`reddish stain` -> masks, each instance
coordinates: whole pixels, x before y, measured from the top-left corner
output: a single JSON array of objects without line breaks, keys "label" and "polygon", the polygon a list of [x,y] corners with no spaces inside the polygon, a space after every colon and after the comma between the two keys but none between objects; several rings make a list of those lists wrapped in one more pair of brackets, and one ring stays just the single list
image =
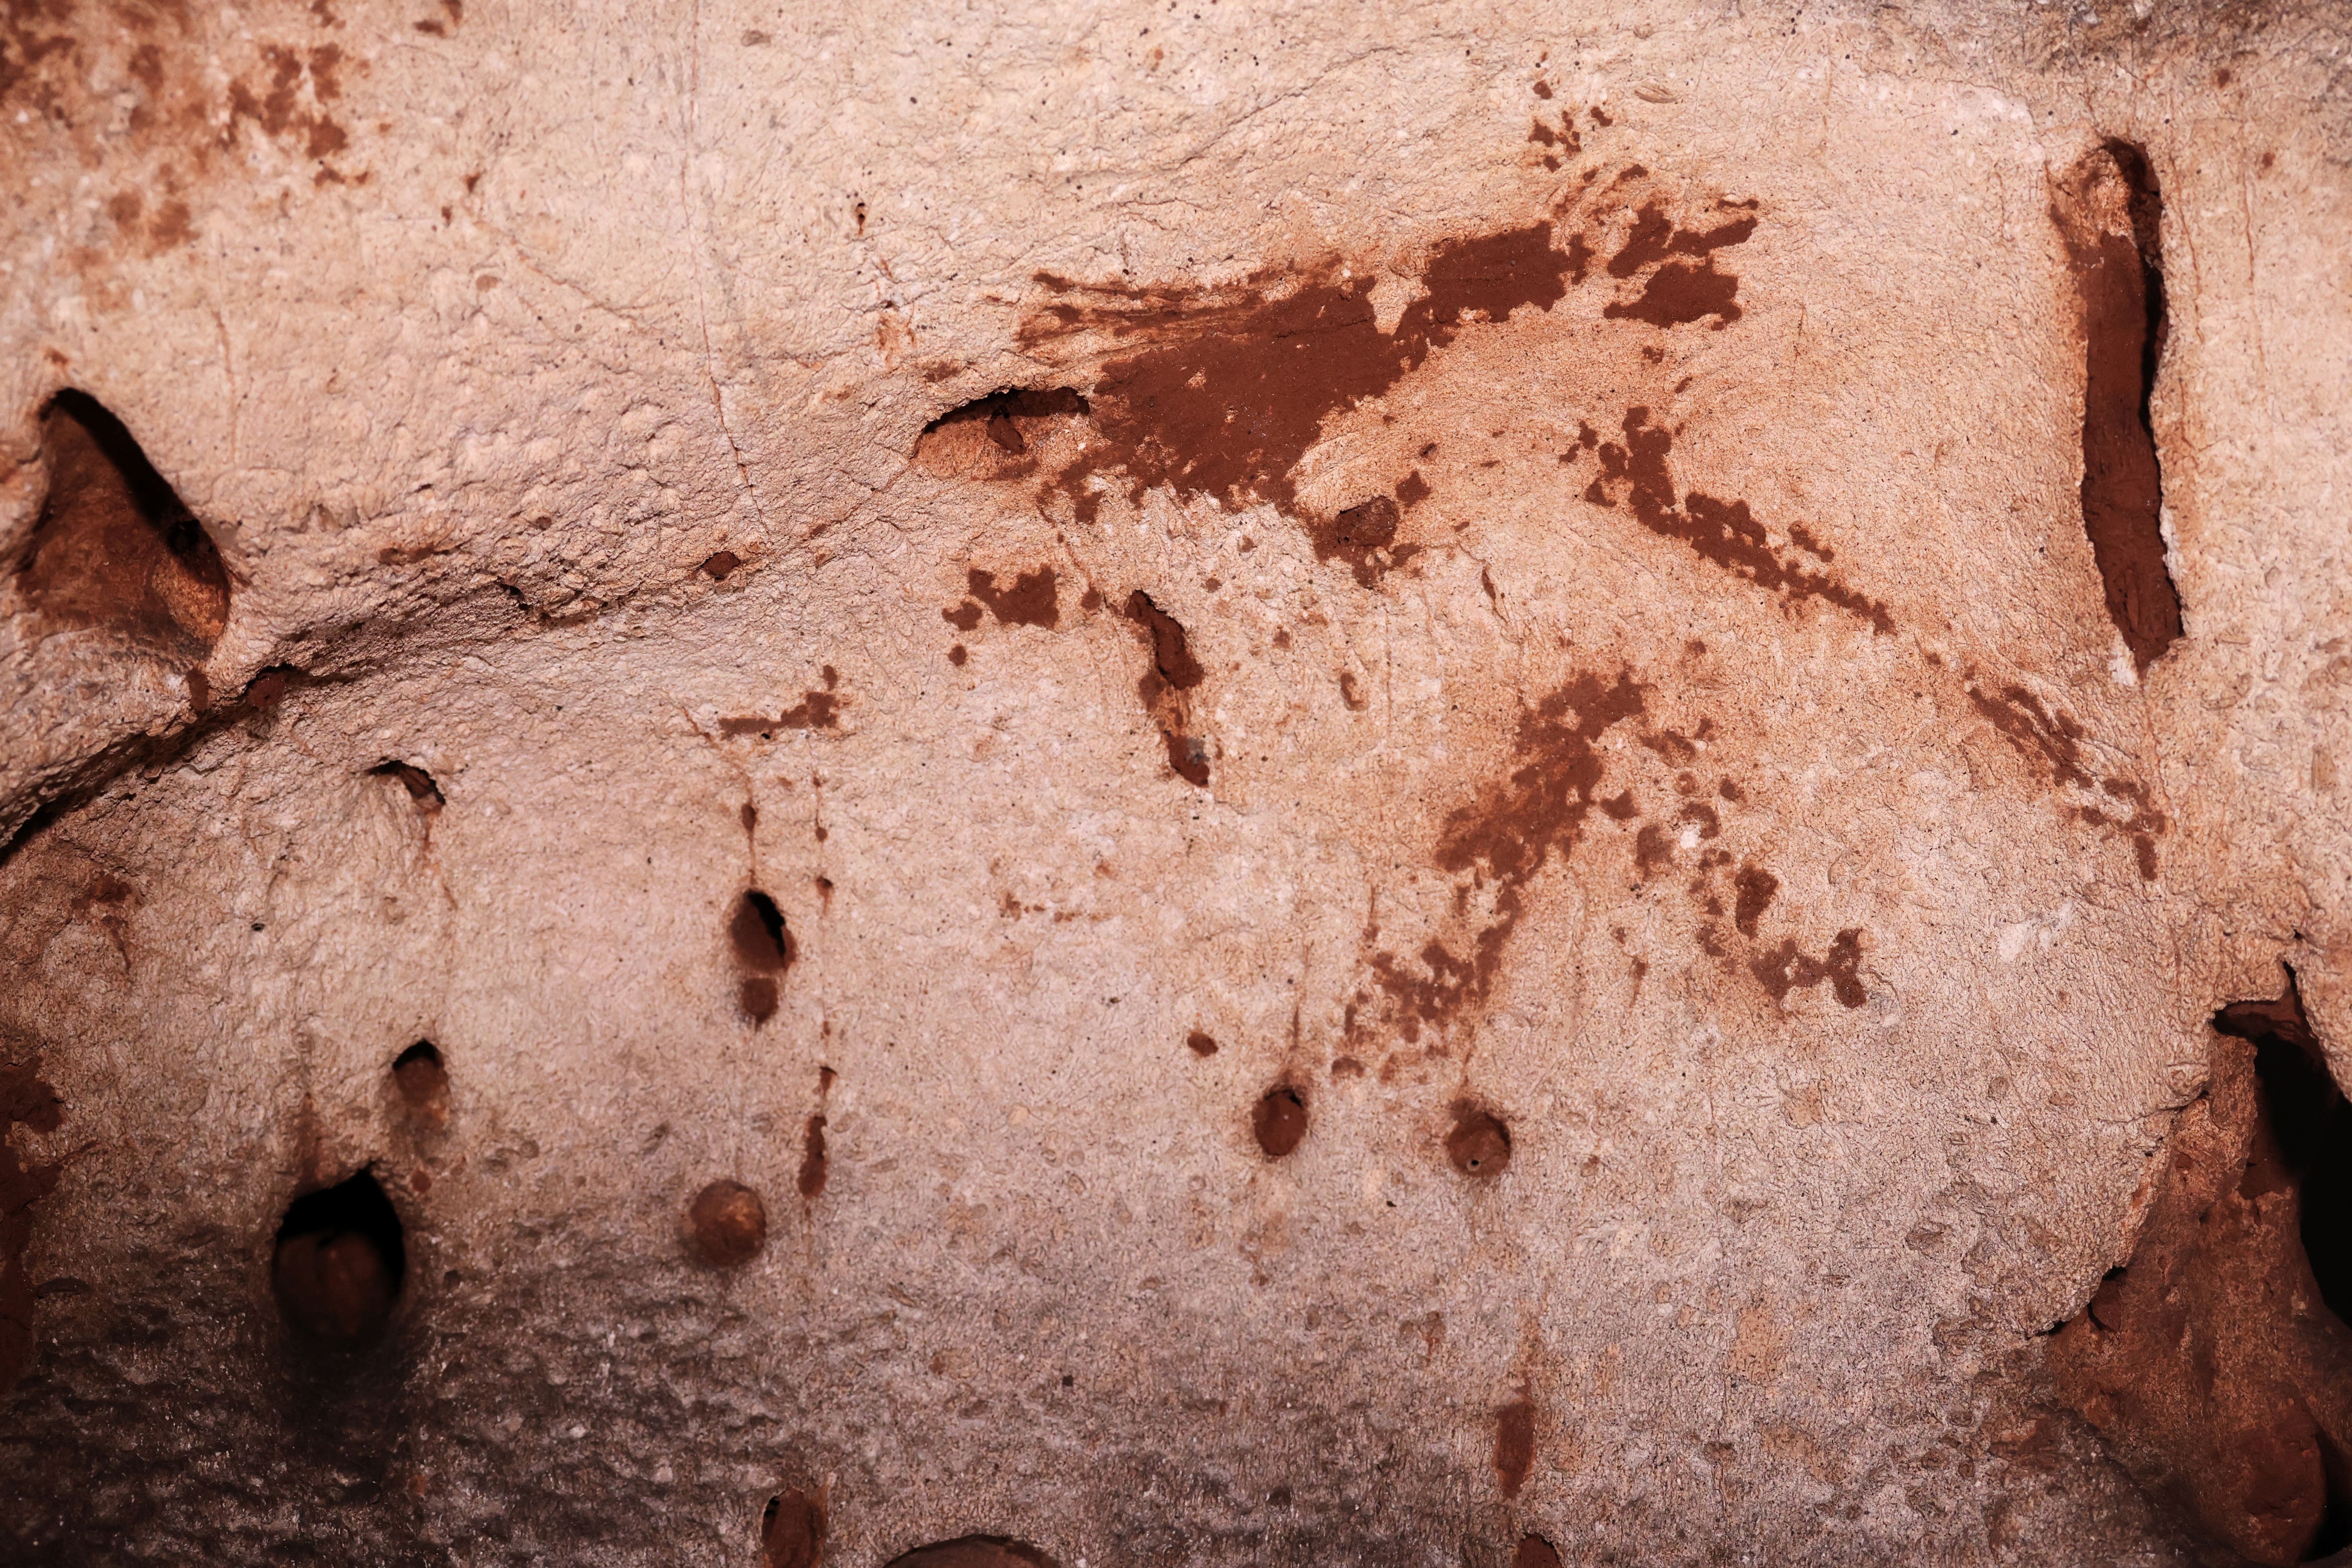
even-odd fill
[{"label": "reddish stain", "polygon": [[1828,560],[1790,535],[1795,552],[1777,550],[1744,500],[1724,500],[1695,491],[1677,500],[1667,460],[1672,443],[1669,431],[1649,425],[1649,409],[1635,405],[1623,416],[1624,443],[1606,442],[1598,450],[1601,470],[1584,491],[1584,500],[1601,508],[1625,504],[1636,521],[1653,532],[1685,544],[1705,561],[1790,602],[1817,598],[1869,622],[1876,633],[1890,633],[1895,626],[1885,605],[1848,587],[1840,578],[1802,559]]},{"label": "reddish stain", "polygon": [[1297,1089],[1285,1082],[1268,1090],[1258,1101],[1252,1112],[1252,1129],[1255,1139],[1266,1159],[1282,1160],[1295,1151],[1306,1134],[1308,1120],[1305,1100]]},{"label": "reddish stain", "polygon": [[[1009,586],[1000,588],[992,573],[973,570],[968,573],[967,584],[971,599],[985,606],[1001,625],[1026,625],[1052,630],[1059,624],[1055,574],[1050,564],[1016,574]],[[970,630],[978,624],[976,615],[969,626],[956,620],[959,629]]]},{"label": "reddish stain", "polygon": [[2105,803],[2073,805],[2071,815],[2087,826],[2111,828],[2128,836],[2133,845],[2137,870],[2144,880],[2154,880],[2158,870],[2156,838],[2168,830],[2168,816],[2155,805],[2147,786],[2126,776],[2094,774],[2082,749],[2088,733],[2077,720],[2047,705],[2027,689],[2011,684],[1994,695],[1971,683],[1967,689],[1971,703],[2021,754],[2039,768],[2052,784],[2093,795]]},{"label": "reddish stain", "polygon": [[1750,971],[1779,1003],[1784,1003],[1790,990],[1829,982],[1839,1003],[1848,1009],[1862,1007],[1867,996],[1859,978],[1861,929],[1850,928],[1838,932],[1826,957],[1818,960],[1800,952],[1792,939],[1784,939],[1777,947],[1759,952],[1750,962]]},{"label": "reddish stain", "polygon": [[[805,689],[800,701],[783,710],[772,720],[758,714],[723,717],[719,723],[721,734],[730,737],[755,735],[770,740],[776,731],[789,730],[835,729],[844,700],[830,689]],[[837,683],[837,676],[825,681],[828,688]]]},{"label": "reddish stain", "polygon": [[959,643],[951,646],[947,657],[951,665],[961,668],[966,664],[969,655],[963,644]]},{"label": "reddish stain", "polygon": [[1215,1055],[1219,1048],[1218,1042],[1205,1032],[1196,1029],[1188,1033],[1185,1043],[1190,1050],[1198,1057],[1205,1058]]},{"label": "reddish stain", "polygon": [[811,1115],[807,1120],[804,1131],[804,1154],[797,1177],[797,1189],[803,1199],[813,1201],[824,1192],[828,1173],[826,1135],[827,1118],[822,1113]]},{"label": "reddish stain", "polygon": [[1418,1042],[1424,1024],[1443,1025],[1465,1008],[1483,1003],[1495,980],[1508,937],[1524,912],[1524,889],[1556,851],[1564,858],[1576,845],[1598,796],[1604,763],[1594,744],[1608,728],[1643,713],[1642,688],[1622,672],[1611,683],[1591,674],[1579,676],[1522,715],[1515,741],[1515,765],[1504,778],[1486,785],[1475,801],[1449,814],[1433,858],[1438,870],[1493,889],[1493,914],[1465,936],[1463,952],[1434,938],[1422,948],[1417,973],[1391,953],[1376,953],[1370,961],[1376,978],[1394,1002],[1404,1039]]},{"label": "reddish stain", "polygon": [[1493,1463],[1505,1499],[1517,1497],[1532,1468],[1535,1452],[1535,1405],[1525,1395],[1507,1405],[1498,1413]]},{"label": "reddish stain", "polygon": [[1756,936],[1760,918],[1775,898],[1780,885],[1776,876],[1763,867],[1747,866],[1735,878],[1736,901],[1734,910],[1734,924],[1741,934],[1751,938]]},{"label": "reddish stain", "polygon": [[[1381,331],[1370,300],[1372,276],[1344,277],[1337,260],[1311,268],[1283,297],[1171,285],[1087,287],[1045,273],[1036,279],[1064,298],[1032,315],[1021,333],[1025,344],[1097,328],[1143,345],[1104,364],[1092,410],[1097,439],[1057,481],[1083,520],[1091,520],[1097,503],[1087,480],[1111,469],[1124,473],[1130,500],[1160,487],[1184,500],[1209,495],[1235,509],[1262,500],[1296,518],[1302,516],[1293,470],[1331,415],[1381,395],[1476,321],[1501,321],[1521,306],[1547,310],[1565,296],[1571,257],[1552,247],[1552,226],[1546,223],[1439,245],[1423,278],[1425,294],[1406,308],[1393,332]],[[1265,287],[1274,279],[1262,274],[1250,286]]]},{"label": "reddish stain", "polygon": [[1139,697],[1160,731],[1171,769],[1194,787],[1206,787],[1209,781],[1206,742],[1192,734],[1192,714],[1189,693],[1205,679],[1205,672],[1191,651],[1184,627],[1139,589],[1131,593],[1125,610],[1128,618],[1140,627],[1150,643],[1152,664],[1139,679]]}]

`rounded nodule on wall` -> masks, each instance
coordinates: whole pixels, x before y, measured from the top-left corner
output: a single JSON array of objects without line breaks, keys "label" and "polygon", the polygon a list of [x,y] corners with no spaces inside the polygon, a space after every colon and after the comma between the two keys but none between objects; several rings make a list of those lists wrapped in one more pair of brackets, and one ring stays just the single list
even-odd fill
[{"label": "rounded nodule on wall", "polygon": [[721,1179],[709,1184],[692,1199],[687,1217],[692,1250],[702,1262],[716,1268],[735,1268],[755,1258],[764,1246],[768,1229],[764,1205],[757,1191],[731,1180]]},{"label": "rounded nodule on wall", "polygon": [[1292,1153],[1305,1137],[1308,1119],[1305,1100],[1297,1088],[1286,1082],[1268,1090],[1258,1101],[1252,1114],[1252,1129],[1259,1147],[1268,1159],[1279,1160]]}]

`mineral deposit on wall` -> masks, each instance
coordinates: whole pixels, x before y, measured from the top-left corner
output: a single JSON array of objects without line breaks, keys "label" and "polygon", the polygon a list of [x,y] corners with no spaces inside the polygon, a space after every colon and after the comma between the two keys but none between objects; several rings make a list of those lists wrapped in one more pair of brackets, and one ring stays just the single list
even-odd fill
[{"label": "mineral deposit on wall", "polygon": [[2341,770],[2352,769],[2352,19],[2339,4],[1159,4],[13,0],[0,33],[0,1553],[17,1563],[1016,1564],[2295,1563],[2352,1539],[2352,829]]}]

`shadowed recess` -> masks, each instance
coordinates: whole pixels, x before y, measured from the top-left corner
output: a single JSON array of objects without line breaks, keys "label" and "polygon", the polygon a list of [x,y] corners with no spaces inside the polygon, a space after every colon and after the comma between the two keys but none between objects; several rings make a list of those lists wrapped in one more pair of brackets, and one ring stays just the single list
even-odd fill
[{"label": "shadowed recess", "polygon": [[821,1500],[803,1489],[792,1489],[771,1498],[765,1507],[761,1528],[761,1568],[817,1568],[822,1562],[826,1523],[825,1510]]},{"label": "shadowed recess", "polygon": [[341,1184],[299,1196],[289,1205],[277,1236],[272,1278],[278,1303],[288,1326],[303,1339],[330,1346],[354,1347],[373,1339],[388,1320],[404,1280],[406,1252],[402,1222],[372,1171],[362,1170]]},{"label": "shadowed recess", "polygon": [[447,1118],[448,1077],[440,1052],[430,1041],[419,1041],[404,1050],[394,1060],[392,1071],[396,1090],[409,1116],[419,1123],[436,1130],[445,1125]]},{"label": "shadowed recess", "polygon": [[1056,1561],[1046,1553],[1024,1542],[1001,1536],[973,1535],[917,1548],[892,1559],[887,1568],[1060,1568]]},{"label": "shadowed recess", "polygon": [[2084,523],[2101,577],[2107,613],[2142,673],[2182,635],[2180,598],[2169,574],[2162,530],[2162,479],[2149,406],[2168,324],[2160,237],[2162,196],[2146,153],[2127,142],[2113,141],[2092,152],[2061,182],[2053,216],[2063,237],[2076,289],[2085,359],[2080,499]]},{"label": "shadowed recess", "polygon": [[207,655],[226,627],[230,596],[228,577],[211,538],[146,458],[121,422],[87,394],[68,389],[54,397],[42,417],[42,447],[50,470],[48,489],[18,584],[39,612],[63,623],[109,629],[149,647],[194,658]]}]

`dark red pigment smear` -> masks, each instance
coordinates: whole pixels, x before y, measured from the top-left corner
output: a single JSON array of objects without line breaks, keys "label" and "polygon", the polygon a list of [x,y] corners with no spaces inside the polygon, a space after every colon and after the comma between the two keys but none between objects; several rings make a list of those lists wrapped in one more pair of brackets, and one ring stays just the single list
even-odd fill
[{"label": "dark red pigment smear", "polygon": [[2057,215],[2076,285],[2086,353],[2081,507],[2110,616],[2142,673],[2183,633],[2180,600],[2168,573],[2161,528],[2161,474],[2150,413],[2151,395],[2168,323],[2159,235],[2162,199],[2153,170],[2140,149],[2117,141],[2091,154],[2074,183],[2089,194],[2121,184],[2130,232],[2121,232],[2092,211]]},{"label": "dark red pigment smear", "polygon": [[1415,973],[1394,954],[1378,953],[1370,961],[1376,978],[1398,1005],[1400,1029],[1407,1042],[1417,1042],[1424,1024],[1442,1025],[1465,1008],[1483,1003],[1492,986],[1508,938],[1524,911],[1523,890],[1556,851],[1565,858],[1580,839],[1586,818],[1597,805],[1608,809],[1598,795],[1605,765],[1594,744],[1612,725],[1640,716],[1644,708],[1643,689],[1624,671],[1611,683],[1591,674],[1580,675],[1521,715],[1516,738],[1516,764],[1505,779],[1486,785],[1475,802],[1449,815],[1433,858],[1438,870],[1493,886],[1493,917],[1469,939],[1468,952],[1458,954],[1435,939],[1423,945]]},{"label": "dark red pigment smear", "polygon": [[761,1568],[821,1568],[827,1518],[821,1500],[805,1490],[791,1489],[772,1498],[763,1510],[761,1531]]},{"label": "dark red pigment smear", "polygon": [[1703,560],[1788,601],[1817,599],[1866,620],[1877,633],[1891,633],[1895,626],[1885,605],[1850,588],[1834,574],[1802,560],[1805,555],[1825,564],[1832,553],[1793,527],[1790,532],[1793,552],[1776,551],[1744,500],[1723,500],[1694,490],[1678,502],[1667,460],[1673,440],[1667,429],[1650,426],[1648,407],[1633,406],[1622,417],[1624,443],[1603,442],[1597,452],[1601,470],[1583,492],[1586,501],[1607,508],[1624,502],[1637,521],[1654,533],[1684,543]]},{"label": "dark red pigment smear", "polygon": [[[1087,302],[1049,305],[1024,325],[1024,345],[1098,328],[1147,345],[1105,364],[1091,405],[1095,440],[1058,481],[1082,521],[1093,521],[1099,501],[1087,481],[1097,473],[1121,472],[1131,501],[1162,486],[1183,500],[1208,495],[1235,509],[1259,500],[1302,519],[1293,469],[1330,416],[1383,393],[1475,321],[1501,321],[1523,305],[1547,310],[1565,297],[1573,262],[1570,252],[1552,248],[1552,226],[1546,223],[1440,245],[1423,279],[1427,293],[1406,308],[1393,332],[1381,331],[1370,301],[1374,277],[1341,278],[1337,261],[1309,270],[1285,298],[1176,286],[1083,285],[1042,272],[1036,281]],[[1265,288],[1273,279],[1261,273],[1247,287]]]},{"label": "dark red pigment smear", "polygon": [[804,1155],[797,1178],[797,1189],[803,1199],[813,1201],[823,1194],[828,1176],[828,1161],[825,1133],[827,1120],[823,1114],[812,1114],[806,1121]]},{"label": "dark red pigment smear", "polygon": [[120,419],[84,392],[59,393],[42,413],[41,449],[48,468],[48,487],[18,579],[19,589],[40,614],[64,624],[105,628],[139,644],[199,659],[208,654],[226,626],[231,594],[227,574],[212,539],[144,455]]},{"label": "dark red pigment smear", "polygon": [[1498,1414],[1493,1461],[1504,1498],[1515,1498],[1521,1489],[1533,1464],[1535,1449],[1535,1406],[1530,1399],[1524,1396],[1505,1406]]},{"label": "dark red pigment smear", "polygon": [[54,1089],[40,1078],[41,1058],[36,1055],[20,1064],[0,1065],[0,1394],[5,1394],[30,1366],[36,1351],[33,1286],[22,1261],[32,1237],[35,1205],[55,1190],[61,1169],[56,1163],[25,1162],[9,1135],[19,1123],[43,1134],[56,1131],[62,1120],[61,1103]]},{"label": "dark red pigment smear", "polygon": [[997,587],[994,574],[974,570],[968,573],[968,589],[972,598],[987,607],[1000,624],[1033,626],[1050,630],[1058,626],[1056,575],[1050,564],[1016,574],[1008,587]]},{"label": "dark red pigment smear", "polygon": [[2352,1336],[2342,1316],[2348,1268],[2346,1202],[2352,1194],[2352,1113],[2318,1050],[2291,973],[2285,993],[2275,1000],[2231,1003],[2214,1016],[2213,1059],[2206,1088],[2173,1124],[2168,1158],[2126,1265],[2108,1270],[2084,1310],[2050,1336],[2049,1361],[2057,1392],[2092,1424],[2147,1494],[2241,1561],[2276,1567],[2336,1556],[2352,1540],[2352,1406],[2344,1394]]},{"label": "dark red pigment smear", "polygon": [[1139,679],[1139,697],[1160,731],[1170,767],[1176,774],[1196,787],[1206,787],[1209,782],[1207,743],[1192,734],[1191,703],[1186,694],[1205,679],[1205,671],[1192,653],[1183,626],[1160,608],[1150,596],[1139,589],[1131,592],[1125,612],[1129,619],[1142,628],[1151,645],[1152,665]]},{"label": "dark red pigment smear", "polygon": [[1763,868],[1750,866],[1742,868],[1735,879],[1736,900],[1733,922],[1742,935],[1755,937],[1761,916],[1775,899],[1780,884],[1776,876]]},{"label": "dark red pigment smear", "polygon": [[2076,719],[2050,707],[2024,687],[2010,684],[1994,695],[1971,683],[1967,689],[1971,703],[2021,754],[2036,766],[2054,786],[2067,786],[2105,798],[2109,805],[2074,805],[2062,809],[2086,826],[2114,829],[2129,837],[2139,873],[2144,880],[2154,880],[2159,868],[2155,839],[2168,831],[2168,816],[2155,805],[2147,786],[2123,775],[2094,775],[2082,749],[2088,733]]},{"label": "dark red pigment smear", "polygon": [[1628,279],[1645,267],[1660,264],[1635,300],[1613,301],[1603,309],[1605,318],[1639,320],[1660,329],[1715,317],[1715,330],[1722,330],[1743,314],[1736,300],[1738,278],[1717,271],[1714,251],[1746,241],[1756,229],[1758,219],[1748,213],[1707,231],[1679,229],[1654,200],[1643,205],[1623,247],[1606,265],[1611,277]]},{"label": "dark red pigment smear", "polygon": [[1838,932],[1826,957],[1819,960],[1800,952],[1792,939],[1784,939],[1777,947],[1763,951],[1750,961],[1750,971],[1779,1003],[1784,1003],[1790,990],[1830,982],[1838,1003],[1849,1009],[1861,1007],[1867,998],[1859,978],[1861,929],[1850,928]]}]

